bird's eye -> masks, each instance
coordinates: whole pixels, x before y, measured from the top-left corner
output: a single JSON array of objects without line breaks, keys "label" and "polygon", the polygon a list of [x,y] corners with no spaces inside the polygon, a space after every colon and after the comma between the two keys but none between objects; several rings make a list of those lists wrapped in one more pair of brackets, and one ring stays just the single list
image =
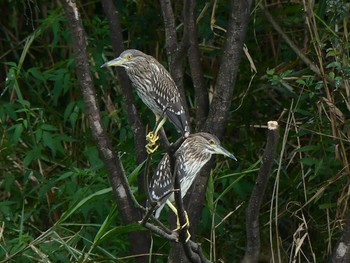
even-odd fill
[{"label": "bird's eye", "polygon": [[215,145],[215,144],[214,140],[210,139],[209,142],[209,143],[211,146]]},{"label": "bird's eye", "polygon": [[132,55],[131,54],[127,54],[127,58],[129,61],[132,57]]}]

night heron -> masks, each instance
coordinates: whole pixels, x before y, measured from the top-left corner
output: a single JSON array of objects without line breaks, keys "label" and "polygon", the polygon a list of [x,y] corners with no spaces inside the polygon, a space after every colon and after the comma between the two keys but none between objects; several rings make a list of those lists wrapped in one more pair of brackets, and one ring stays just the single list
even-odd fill
[{"label": "night heron", "polygon": [[158,123],[154,133],[152,131],[146,136],[149,143],[146,147],[149,153],[154,151],[156,148],[152,148],[158,139],[158,132],[159,130],[165,122],[167,117],[173,124],[179,133],[186,137],[190,133],[190,129],[180,95],[178,88],[167,70],[154,58],[138,50],[130,49],[121,53],[119,57],[105,63],[101,67],[119,66],[124,67],[132,83],[136,90],[138,95],[141,99],[153,112],[156,116],[156,123]]},{"label": "night heron", "polygon": [[[201,169],[210,159],[213,154],[221,154],[233,159],[237,160],[235,156],[222,147],[218,138],[215,136],[208,133],[201,132],[199,133],[189,135],[174,154],[175,161],[174,168],[178,175],[180,180],[181,196],[183,199]],[[168,154],[166,153],[158,165],[150,184],[150,196],[153,202],[157,202],[157,205],[155,213],[155,217],[158,218],[166,202],[176,215],[177,213],[176,209],[172,204],[174,201],[174,178],[170,166],[170,162]]]}]

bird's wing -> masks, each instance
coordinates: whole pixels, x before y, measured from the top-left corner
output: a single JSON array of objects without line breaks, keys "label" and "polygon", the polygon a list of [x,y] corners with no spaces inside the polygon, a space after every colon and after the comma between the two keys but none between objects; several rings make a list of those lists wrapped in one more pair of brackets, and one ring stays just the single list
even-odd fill
[{"label": "bird's wing", "polygon": [[179,102],[175,102],[177,103],[174,103],[169,107],[170,109],[166,111],[166,115],[171,123],[177,128],[178,132],[179,132],[183,135],[190,131],[186,115],[183,107],[181,103]]},{"label": "bird's wing", "polygon": [[156,170],[151,180],[150,187],[150,195],[153,201],[159,202],[159,204],[161,203],[165,203],[173,189],[173,181],[172,174],[170,170],[170,167],[169,158],[168,154],[165,154],[162,159],[158,165]]},{"label": "bird's wing", "polygon": [[162,111],[166,109],[165,113],[169,120],[183,136],[186,132],[190,132],[188,123],[184,108],[182,102],[180,94],[176,85],[169,73],[161,64],[154,60],[150,63],[152,70],[150,71],[154,72],[152,77],[153,89],[151,90],[151,94]]},{"label": "bird's wing", "polygon": [[175,170],[177,171],[177,175],[180,183],[181,191],[181,197],[183,198],[186,194],[189,188],[193,182],[193,180],[188,180],[190,179],[189,174],[188,167],[186,167],[186,160],[183,159],[184,155],[183,154],[178,152],[176,158]]}]

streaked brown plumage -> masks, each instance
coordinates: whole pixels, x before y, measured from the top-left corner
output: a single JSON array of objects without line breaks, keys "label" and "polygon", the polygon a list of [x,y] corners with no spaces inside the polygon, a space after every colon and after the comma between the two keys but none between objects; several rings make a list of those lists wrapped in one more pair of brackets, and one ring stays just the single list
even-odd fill
[{"label": "streaked brown plumage", "polygon": [[123,52],[119,57],[104,64],[100,67],[119,66],[124,67],[133,85],[136,89],[137,93],[142,100],[153,112],[158,120],[165,110],[165,115],[182,135],[188,135],[190,131],[189,123],[187,119],[178,88],[167,70],[154,58],[138,50],[130,49]]},{"label": "streaked brown plumage", "polygon": [[[236,160],[235,156],[222,147],[218,138],[215,136],[208,133],[201,132],[199,133],[189,135],[176,152],[174,156],[175,160],[175,171],[177,171],[180,180],[181,194],[182,198],[184,197],[201,169],[210,159],[213,154],[222,154],[228,157]],[[168,154],[165,154],[158,166],[152,178],[150,185],[150,195],[153,202],[158,202],[155,217],[159,217],[160,213],[168,198],[172,203],[174,199],[172,191],[173,191],[174,177],[171,171]]]}]

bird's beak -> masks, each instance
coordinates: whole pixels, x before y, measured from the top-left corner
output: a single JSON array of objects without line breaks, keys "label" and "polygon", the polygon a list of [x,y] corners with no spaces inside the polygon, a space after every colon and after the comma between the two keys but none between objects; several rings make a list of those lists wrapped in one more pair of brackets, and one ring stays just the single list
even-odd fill
[{"label": "bird's beak", "polygon": [[215,148],[216,154],[221,154],[230,158],[235,159],[233,160],[237,161],[237,158],[231,153],[224,148],[220,145],[219,145]]},{"label": "bird's beak", "polygon": [[118,66],[122,66],[127,60],[127,59],[120,57],[118,57],[114,59],[105,63],[101,66],[101,68],[105,67]]}]

